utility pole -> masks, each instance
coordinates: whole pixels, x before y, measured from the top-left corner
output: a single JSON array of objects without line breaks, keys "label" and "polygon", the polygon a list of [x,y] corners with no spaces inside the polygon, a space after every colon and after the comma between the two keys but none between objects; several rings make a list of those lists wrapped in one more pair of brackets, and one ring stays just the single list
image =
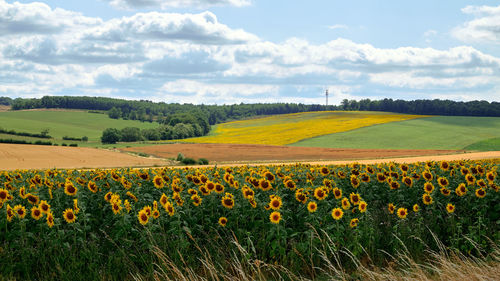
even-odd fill
[{"label": "utility pole", "polygon": [[328,106],[328,90],[327,88],[325,93],[326,97],[326,106]]}]

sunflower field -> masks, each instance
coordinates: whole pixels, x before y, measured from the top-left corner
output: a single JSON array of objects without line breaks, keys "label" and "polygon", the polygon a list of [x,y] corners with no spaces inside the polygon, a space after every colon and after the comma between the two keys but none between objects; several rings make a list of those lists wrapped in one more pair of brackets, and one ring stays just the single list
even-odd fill
[{"label": "sunflower field", "polygon": [[[499,160],[482,161],[434,162],[403,164],[316,166],[306,164],[259,166],[91,170],[19,170],[0,173],[0,278],[26,279],[119,280],[130,279],[137,274],[152,279],[157,270],[158,256],[153,253],[159,249],[176,265],[202,270],[199,256],[209,254],[220,266],[239,246],[246,254],[240,258],[282,265],[298,275],[316,276],[321,265],[334,259],[339,252],[348,254],[339,256],[347,267],[352,257],[382,265],[404,248],[416,259],[425,259],[427,250],[444,246],[467,255],[487,255],[491,244],[498,244],[500,236]],[[326,248],[334,250],[319,251]]]}]

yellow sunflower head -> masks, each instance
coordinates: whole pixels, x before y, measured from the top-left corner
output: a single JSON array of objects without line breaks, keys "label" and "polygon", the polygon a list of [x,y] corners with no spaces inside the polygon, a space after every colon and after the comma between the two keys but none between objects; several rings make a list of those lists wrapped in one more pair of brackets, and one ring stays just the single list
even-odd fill
[{"label": "yellow sunflower head", "polygon": [[336,220],[340,220],[343,216],[343,212],[341,208],[334,208],[331,213],[332,217]]}]

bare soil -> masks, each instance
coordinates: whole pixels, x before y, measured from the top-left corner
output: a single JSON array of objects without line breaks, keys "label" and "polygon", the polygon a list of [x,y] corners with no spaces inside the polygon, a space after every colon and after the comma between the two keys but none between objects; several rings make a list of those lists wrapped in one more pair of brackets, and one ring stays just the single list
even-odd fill
[{"label": "bare soil", "polygon": [[32,169],[69,168],[100,168],[123,167],[131,167],[163,165],[168,165],[169,163],[161,159],[140,157],[123,153],[101,149],[78,147],[45,146],[16,144],[4,144],[0,143],[0,170]]},{"label": "bare soil", "polygon": [[230,162],[234,163],[243,162],[276,161],[305,161],[367,159],[417,156],[430,155],[437,155],[457,153],[457,150],[406,150],[384,149],[341,149],[302,147],[277,146],[263,145],[237,144],[190,144],[177,143],[173,144],[159,145],[140,147],[123,148],[122,151],[135,152],[141,152],[161,158],[176,158],[179,152],[186,157],[198,159],[205,158],[212,162],[221,163]]},{"label": "bare soil", "polygon": [[4,105],[0,105],[0,112],[11,110],[9,109],[12,107]]}]

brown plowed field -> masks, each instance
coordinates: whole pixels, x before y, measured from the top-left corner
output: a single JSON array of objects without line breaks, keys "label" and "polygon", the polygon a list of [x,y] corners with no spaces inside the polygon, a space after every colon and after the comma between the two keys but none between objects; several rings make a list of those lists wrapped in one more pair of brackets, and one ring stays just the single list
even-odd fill
[{"label": "brown plowed field", "polygon": [[68,168],[99,168],[143,166],[165,165],[168,163],[160,159],[154,159],[134,156],[128,154],[100,149],[77,147],[44,146],[36,145],[10,144],[0,144],[0,170],[31,169]]},{"label": "brown plowed field", "polygon": [[400,150],[378,149],[341,149],[301,147],[258,145],[228,144],[184,144],[178,143],[172,144],[125,148],[123,151],[136,152],[142,152],[162,158],[176,158],[178,153],[182,153],[185,157],[197,158],[205,158],[212,162],[248,162],[271,161],[307,161],[330,160],[343,160],[385,158],[448,154],[457,153],[457,150]]}]

